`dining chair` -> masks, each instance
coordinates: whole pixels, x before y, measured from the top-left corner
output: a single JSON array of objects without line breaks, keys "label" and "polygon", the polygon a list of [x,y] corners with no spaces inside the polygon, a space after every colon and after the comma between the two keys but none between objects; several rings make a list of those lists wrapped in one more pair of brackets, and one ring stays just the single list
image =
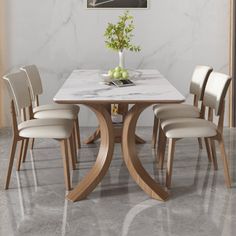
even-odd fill
[{"label": "dining chair", "polygon": [[[189,92],[193,95],[193,105],[189,104],[175,104],[157,105],[153,106],[154,116],[153,132],[152,139],[152,147],[156,149],[157,140],[157,136],[161,119],[167,119],[177,117],[200,117],[199,104],[202,100],[207,80],[209,76],[212,71],[212,67],[201,65],[199,65],[195,67],[190,84],[190,88]],[[163,138],[164,137],[160,137],[159,139],[158,137],[158,148],[163,146],[162,142]],[[198,139],[199,145],[202,150],[202,146],[201,139]],[[159,131],[159,136],[163,135]],[[156,152],[159,153],[159,150]]]},{"label": "dining chair", "polygon": [[[77,148],[81,147],[79,126],[78,115],[80,109],[79,106],[71,104],[53,104],[39,105],[39,97],[43,92],[42,82],[41,79],[38,68],[34,65],[28,65],[23,67],[19,68],[26,73],[28,80],[31,94],[32,100],[34,104],[33,110],[34,118],[39,119],[55,118],[59,118],[73,120],[74,126],[73,132],[73,136],[76,141]],[[34,138],[31,145],[31,149],[33,149],[34,143]]]},{"label": "dining chair", "polygon": [[[225,150],[223,136],[224,115],[225,99],[226,93],[230,83],[231,79],[228,75],[222,74],[223,73],[212,72],[209,77],[208,81],[206,85],[205,91],[202,104],[202,111],[204,114],[207,107],[208,109],[208,118],[207,120],[199,118],[176,118],[168,119],[160,123],[164,134],[168,140],[168,154],[166,176],[166,187],[170,188],[171,184],[172,171],[173,165],[174,153],[176,141],[180,139],[193,137],[194,138],[204,138],[207,142],[217,140],[219,144],[221,152],[221,157],[223,161],[224,171],[225,180],[227,187],[231,187],[231,183],[229,171],[228,162]],[[215,116],[218,117],[218,123],[216,126],[213,122],[213,111],[215,111]],[[215,169],[219,168],[217,167],[217,161],[215,156],[211,155],[212,160],[214,164]],[[211,148],[211,145],[208,146]]]},{"label": "dining chair", "polygon": [[8,189],[10,181],[15,155],[16,150],[18,142],[20,142],[20,153],[19,158],[17,164],[17,170],[19,170],[23,158],[25,157],[27,149],[24,148],[29,141],[29,139],[36,138],[49,138],[54,139],[60,141],[61,146],[61,150],[63,158],[63,163],[65,183],[66,189],[69,190],[71,189],[70,173],[69,166],[69,158],[72,165],[75,165],[75,158],[73,150],[72,134],[73,126],[73,122],[68,119],[33,119],[32,103],[30,94],[28,86],[27,77],[24,71],[14,73],[3,76],[12,99],[11,104],[12,123],[13,135],[12,143],[9,160],[5,185],[5,189]]},{"label": "dining chair", "polygon": [[[153,135],[152,140],[152,145],[155,149],[157,141],[158,143],[157,150],[157,158],[158,164],[162,170],[164,162],[159,160],[165,160],[161,153],[165,153],[166,142],[165,136],[159,128],[160,122],[162,120],[173,118],[182,117],[192,117],[197,118],[203,116],[199,110],[199,106],[201,102],[203,97],[206,84],[209,76],[212,71],[212,67],[201,65],[195,67],[190,84],[190,92],[193,96],[193,104],[174,104],[156,105],[153,107],[154,115]],[[208,158],[211,162],[208,144],[205,139],[206,150],[207,148]],[[202,141],[199,137],[198,139],[199,146],[202,150]],[[215,152],[215,145],[212,141],[212,151]],[[157,140],[157,132],[158,134],[158,142]]]}]

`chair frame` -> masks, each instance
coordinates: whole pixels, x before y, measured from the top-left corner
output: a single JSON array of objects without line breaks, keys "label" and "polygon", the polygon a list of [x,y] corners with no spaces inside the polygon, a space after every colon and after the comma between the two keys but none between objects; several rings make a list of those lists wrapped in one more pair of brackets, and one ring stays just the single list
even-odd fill
[{"label": "chair frame", "polygon": [[[162,120],[158,119],[159,130],[158,141],[158,145],[156,155],[156,160],[158,164],[158,169],[159,167],[162,171],[164,167],[164,162],[166,146],[167,139],[162,129],[161,128],[161,121]],[[216,152],[215,145],[214,141],[210,140],[210,141],[206,138],[204,138],[204,140],[206,148],[208,160],[210,162],[212,162],[214,157],[216,156]],[[205,117],[205,108],[203,104],[202,103],[200,113],[200,117],[198,118],[204,119]],[[209,108],[208,115],[208,117],[209,121],[213,121],[213,112],[212,108]],[[202,149],[202,138],[198,138],[199,148]],[[196,95],[195,94],[194,103],[194,104],[198,104],[198,99]],[[214,162],[213,161],[215,170],[217,170],[217,163]]]},{"label": "chair frame", "polygon": [[[8,189],[9,187],[13,164],[14,162],[16,150],[18,142],[22,142],[21,143],[19,151],[19,157],[17,163],[17,171],[21,170],[20,169],[21,164],[27,153],[28,144],[29,142],[29,138],[25,138],[20,136],[19,134],[17,118],[16,111],[13,99],[11,102],[12,128],[13,130],[13,135],[10,154],[9,159],[7,172],[5,184],[5,189]],[[74,155],[73,148],[72,136],[67,139],[58,139],[60,142],[63,160],[64,174],[66,190],[68,190],[68,191],[72,189],[71,185],[70,174],[69,163],[68,156],[69,156],[73,169],[76,168],[75,165],[76,164]],[[21,114],[21,120],[24,121],[29,120],[33,118],[33,114],[32,105],[30,106],[22,109]],[[28,118],[27,116],[28,113]]]},{"label": "chair frame", "polygon": [[[231,186],[231,181],[229,171],[227,156],[225,150],[223,135],[224,114],[225,112],[225,101],[224,99],[220,101],[220,106],[217,115],[219,117],[218,122],[217,129],[217,133],[215,136],[211,137],[206,137],[204,138],[207,146],[207,151],[210,158],[214,165],[214,169],[217,170],[218,166],[216,157],[215,146],[214,141],[218,141],[221,153],[221,158],[223,162],[224,172],[225,182],[227,187],[230,188]],[[174,153],[176,141],[180,140],[177,138],[171,138],[167,140],[169,144],[168,151],[167,167],[166,174],[166,187],[170,189],[171,183],[172,173],[173,163]],[[213,122],[213,107],[205,106],[203,101],[201,109],[201,114],[204,119],[206,108],[207,107],[208,107],[208,115],[207,120],[211,122]],[[229,79],[226,83],[223,91],[222,92],[222,97],[224,97],[226,93],[231,80]],[[164,156],[162,152],[162,154],[162,159]],[[164,133],[162,129],[161,129],[163,134]]]},{"label": "chair frame", "polygon": [[[157,141],[158,139],[159,140],[159,136],[158,138],[157,140],[157,135],[158,137],[159,135],[158,131],[160,130],[160,119],[158,118],[154,115],[153,129],[152,138],[152,148],[156,148]],[[197,95],[194,95],[193,100],[193,106],[197,107],[198,109],[198,104],[200,100],[199,99]],[[199,147],[201,149],[203,148],[202,144],[202,140],[200,139],[198,139]]]},{"label": "chair frame", "polygon": [[[152,148],[154,148],[155,150],[157,142],[160,140],[160,136],[162,136],[159,131],[160,131],[160,120],[154,115],[153,129],[152,136]],[[204,82],[202,87],[200,96],[196,95],[198,94],[193,94],[193,106],[198,108],[199,106],[199,102],[203,99],[205,87],[206,87],[207,80],[209,77],[209,76],[213,70],[212,68],[211,70],[209,70],[206,76],[205,82]],[[202,149],[203,147],[202,143],[202,139],[200,138],[198,138],[199,148]],[[159,144],[161,144],[161,140],[160,143],[157,144],[159,148]],[[201,117],[201,113],[200,111],[200,115]],[[191,94],[191,89],[190,92]],[[158,140],[157,138],[158,135]],[[207,143],[206,146],[207,148]],[[159,152],[158,150],[157,153]]]},{"label": "chair frame", "polygon": [[[77,119],[73,120],[73,142],[75,147],[76,157],[77,155],[76,149],[80,149],[81,147],[80,133],[79,124],[79,118],[75,118]],[[35,95],[35,99],[34,104],[35,102],[35,107],[36,107],[40,106],[39,101],[39,95]],[[32,139],[31,140],[30,149],[34,149],[34,141],[36,140]],[[25,159],[23,159],[23,162],[25,162]],[[78,162],[76,158],[76,163]]]},{"label": "chair frame", "polygon": [[[79,118],[77,117],[73,122],[73,137],[75,149],[75,153],[77,154],[76,149],[80,149],[81,147],[80,133],[79,124]],[[40,106],[39,97],[40,94],[43,94],[41,93],[39,94],[34,94],[33,87],[32,89],[32,84],[29,86],[31,87],[30,92],[34,105],[34,107],[36,107]],[[19,69],[23,71],[26,73],[29,83],[31,83],[30,78],[28,75],[27,70],[23,67]],[[36,65],[32,65],[30,66],[34,66],[38,72],[39,76],[39,78],[41,86],[42,88],[42,83],[38,69]],[[30,148],[33,149],[34,147],[34,139],[31,139],[31,141]],[[25,162],[25,159],[23,159],[23,162]],[[43,91],[44,90],[40,91],[43,92]],[[76,161],[77,163],[77,158]]]}]

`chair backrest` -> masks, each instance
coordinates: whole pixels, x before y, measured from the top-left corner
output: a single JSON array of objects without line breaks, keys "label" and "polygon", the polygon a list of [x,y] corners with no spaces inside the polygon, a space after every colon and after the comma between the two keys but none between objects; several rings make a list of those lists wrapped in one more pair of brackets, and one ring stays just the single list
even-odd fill
[{"label": "chair backrest", "polygon": [[216,72],[212,72],[209,77],[206,86],[203,99],[203,105],[215,110],[215,115],[217,116],[221,115],[222,110],[224,105],[224,102],[227,90],[231,81],[231,79],[228,75]]},{"label": "chair backrest", "polygon": [[199,65],[195,67],[190,84],[190,93],[196,96],[196,97],[198,101],[202,101],[206,84],[210,74],[213,70],[213,68],[208,66]]},{"label": "chair backrest", "polygon": [[32,100],[35,101],[38,95],[42,94],[43,92],[42,84],[40,75],[38,69],[35,65],[30,65],[22,67],[19,69],[23,71],[26,73],[28,80],[30,88],[31,96],[32,96]]},{"label": "chair backrest", "polygon": [[3,78],[7,83],[8,86],[7,86],[11,93],[12,98],[15,104],[16,109],[19,116],[21,113],[22,109],[27,108],[32,106],[32,103],[29,90],[28,80],[26,75],[25,72],[21,71],[18,72],[9,74],[3,76]]}]

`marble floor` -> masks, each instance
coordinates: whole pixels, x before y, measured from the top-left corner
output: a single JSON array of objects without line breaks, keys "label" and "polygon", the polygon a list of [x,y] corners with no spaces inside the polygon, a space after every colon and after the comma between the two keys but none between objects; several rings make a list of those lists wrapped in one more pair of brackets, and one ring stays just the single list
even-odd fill
[{"label": "marble floor", "polygon": [[[0,236],[26,235],[31,236],[46,235],[117,236],[153,236],[169,236],[173,235],[186,236],[198,235],[217,236],[222,235],[226,236],[235,235],[236,211],[236,162],[235,158],[236,152],[236,129],[225,129],[225,142],[228,156],[231,164],[230,168],[233,184],[233,188],[229,190],[225,187],[221,160],[217,148],[219,171],[214,171],[208,163],[205,149],[199,150],[196,140],[192,139],[179,141],[176,146],[175,159],[173,171],[173,181],[170,200],[164,203],[149,198],[136,184],[130,176],[122,159],[120,145],[116,144],[113,160],[109,171],[101,183],[86,200],[74,203],[65,200],[65,195],[62,164],[59,145],[56,141],[37,140],[35,151],[28,153],[27,160],[23,165],[22,170],[17,173],[14,168],[9,190],[3,190],[4,179],[7,163],[8,153],[11,137],[10,129],[1,129],[0,134]],[[150,144],[151,138],[151,128],[138,128],[138,134],[147,140],[146,144],[137,146],[139,156],[146,169],[157,180],[163,184],[165,173],[157,170],[153,151]],[[78,170],[73,172],[73,180],[74,184],[84,176],[94,163],[98,149],[99,143],[88,146],[83,145],[79,153],[79,159]],[[91,128],[83,128],[81,132],[84,139],[90,132]]]}]

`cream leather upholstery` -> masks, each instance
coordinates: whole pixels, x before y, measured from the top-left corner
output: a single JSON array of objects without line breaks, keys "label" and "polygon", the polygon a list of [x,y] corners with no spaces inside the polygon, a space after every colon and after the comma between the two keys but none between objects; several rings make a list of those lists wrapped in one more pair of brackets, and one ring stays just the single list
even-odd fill
[{"label": "cream leather upholstery", "polygon": [[[48,104],[46,105],[42,105],[38,106],[33,109],[35,119],[36,118],[42,119],[49,118],[58,118],[73,119],[77,119],[79,110],[79,108],[77,105],[63,104]],[[37,96],[43,93],[43,90],[40,75],[38,70],[36,66],[34,65],[30,65],[19,68],[26,73],[31,93],[32,98],[33,102]]]},{"label": "cream leather upholstery", "polygon": [[160,119],[166,119],[176,117],[174,118],[183,117],[193,117],[198,118],[200,115],[199,109],[198,108],[188,104],[170,104],[168,105],[157,105],[153,107],[154,114]]},{"label": "cream leather upholstery", "polygon": [[62,139],[66,139],[70,137],[72,131],[73,125],[71,121],[67,119],[46,119],[38,120],[40,119],[36,119],[34,120],[30,120],[23,122],[18,125],[19,135],[19,136],[29,138],[45,138]]},{"label": "cream leather upholstery", "polygon": [[48,110],[60,110],[58,109],[67,110],[72,110],[77,113],[79,112],[80,108],[79,106],[67,104],[47,104],[45,105],[41,105],[37,107],[34,108],[35,113],[36,112]]},{"label": "cream leather upholstery", "polygon": [[[72,132],[74,125],[74,121],[67,119],[40,119],[26,120],[32,118],[32,103],[28,85],[28,81],[26,73],[23,71],[21,71],[16,73],[10,74],[3,77],[7,83],[8,88],[11,92],[12,98],[11,107],[13,132],[13,136],[11,150],[9,160],[5,185],[5,189],[8,189],[10,181],[13,163],[14,163],[15,154],[18,142],[21,142],[20,152],[19,158],[17,164],[17,170],[20,170],[21,163],[25,161],[29,140],[29,139],[40,138],[51,138],[59,140],[61,144],[62,150],[62,154],[64,170],[65,185],[67,190],[71,190],[71,182],[70,177],[69,162],[68,158],[70,157],[73,169],[77,168],[75,164],[76,164]],[[21,115],[23,122],[18,125],[18,121],[15,110],[18,109],[18,115]],[[68,153],[68,148],[70,151],[70,155]],[[29,112],[29,116],[25,115]]]},{"label": "cream leather upholstery", "polygon": [[[19,136],[26,138],[49,138],[64,139],[68,138],[71,134],[73,125],[72,121],[68,119],[57,119],[53,118],[55,119],[31,120],[25,121],[18,125]],[[2,77],[7,81],[13,97],[15,103],[18,110],[18,114],[21,114],[21,110],[27,107],[31,106],[31,101],[30,94],[28,88],[28,83],[26,74],[22,71],[10,74]],[[67,111],[69,110],[64,110]]]},{"label": "cream leather upholstery", "polygon": [[203,102],[204,105],[212,108],[215,109],[215,114],[218,115],[219,115],[221,107],[223,102],[228,88],[227,84],[231,83],[230,82],[230,77],[227,75],[221,73],[213,72],[210,76],[207,84],[206,87],[204,95]]},{"label": "cream leather upholstery", "polygon": [[80,109],[79,107],[74,105],[64,106],[65,105],[59,106],[62,104],[47,104],[49,105],[44,105],[33,108],[34,118],[41,119],[54,118],[69,119],[73,119],[71,120],[77,119],[78,113]]},{"label": "cream leather upholstery", "polygon": [[212,137],[216,135],[217,133],[217,129],[216,125],[209,121],[197,118],[179,118],[177,119],[169,119],[161,123],[162,130],[163,130],[167,138],[180,138],[197,137],[195,138],[202,137]]},{"label": "cream leather upholstery", "polygon": [[[178,139],[191,137],[196,138],[204,138],[208,155],[209,161],[212,161],[214,165],[214,169],[217,170],[218,168],[215,149],[215,139],[219,142],[220,149],[223,162],[224,170],[225,180],[227,187],[231,188],[231,182],[228,164],[223,138],[223,131],[224,109],[224,101],[231,79],[228,75],[223,74],[215,72],[212,72],[210,75],[206,86],[202,104],[203,104],[202,109],[205,109],[205,106],[209,108],[208,120],[197,118],[178,118],[168,119],[161,122],[161,132],[164,143],[163,147],[160,148],[159,152],[159,156],[160,166],[163,167],[164,160],[165,154],[165,138],[167,137],[169,142],[168,149],[168,153],[166,173],[166,186],[168,189],[171,185],[172,171],[174,156],[175,144]],[[216,115],[219,115],[219,120],[217,126],[209,120],[212,120],[212,110],[215,109]]]},{"label": "cream leather upholstery", "polygon": [[[160,124],[167,138],[172,138],[196,137],[211,137],[215,136],[217,131],[217,127],[212,122],[201,119],[193,118],[177,118],[173,119],[169,119],[165,120]],[[212,72],[210,75],[205,89],[205,93],[203,99],[203,104],[208,107],[215,109],[217,116],[222,108],[222,106],[231,78],[227,75],[215,72]]]},{"label": "cream leather upholstery", "polygon": [[[75,138],[77,141],[77,146],[79,149],[81,145],[80,140],[80,134],[79,127],[78,114],[80,109],[79,106],[75,105],[67,104],[54,104],[40,105],[39,107],[39,95],[43,93],[42,83],[38,69],[35,65],[30,65],[19,68],[25,73],[28,80],[29,85],[31,94],[32,100],[35,104],[37,106],[33,108],[33,112],[34,118],[39,119],[48,119],[53,118],[66,119],[73,120],[74,124],[75,132]],[[33,148],[33,144],[31,147]]]},{"label": "cream leather upholstery", "polygon": [[212,71],[213,70],[212,67],[200,65],[199,65],[197,66],[196,66],[194,71],[192,77],[190,84],[190,94],[192,94],[196,95],[199,99],[200,100],[204,99],[203,98],[205,87],[207,83],[207,79]]},{"label": "cream leather upholstery", "polygon": [[[153,108],[154,113],[158,119],[163,119],[178,117],[191,117],[195,118],[200,116],[200,113],[198,109],[192,105],[184,104],[173,104],[169,105],[155,105]],[[196,95],[199,100],[202,100],[204,91],[209,74],[212,72],[212,68],[207,66],[202,66],[198,65],[195,69],[193,73],[192,78],[190,85],[190,93],[194,95]]]},{"label": "cream leather upholstery", "polygon": [[32,98],[32,100],[35,100],[35,96],[43,93],[43,90],[40,75],[38,70],[36,66],[34,65],[28,65],[30,66],[26,66],[21,68],[19,68],[27,74],[28,79],[30,79],[29,84],[31,92]]},{"label": "cream leather upholstery", "polygon": [[[24,72],[17,72],[15,73],[14,73],[3,76],[3,79],[7,81],[8,83],[8,88],[10,89],[11,95],[15,103],[16,109],[19,116],[21,113],[21,109],[31,106],[31,101],[27,84],[27,78]],[[29,96],[24,96],[24,94],[28,95]]]}]

